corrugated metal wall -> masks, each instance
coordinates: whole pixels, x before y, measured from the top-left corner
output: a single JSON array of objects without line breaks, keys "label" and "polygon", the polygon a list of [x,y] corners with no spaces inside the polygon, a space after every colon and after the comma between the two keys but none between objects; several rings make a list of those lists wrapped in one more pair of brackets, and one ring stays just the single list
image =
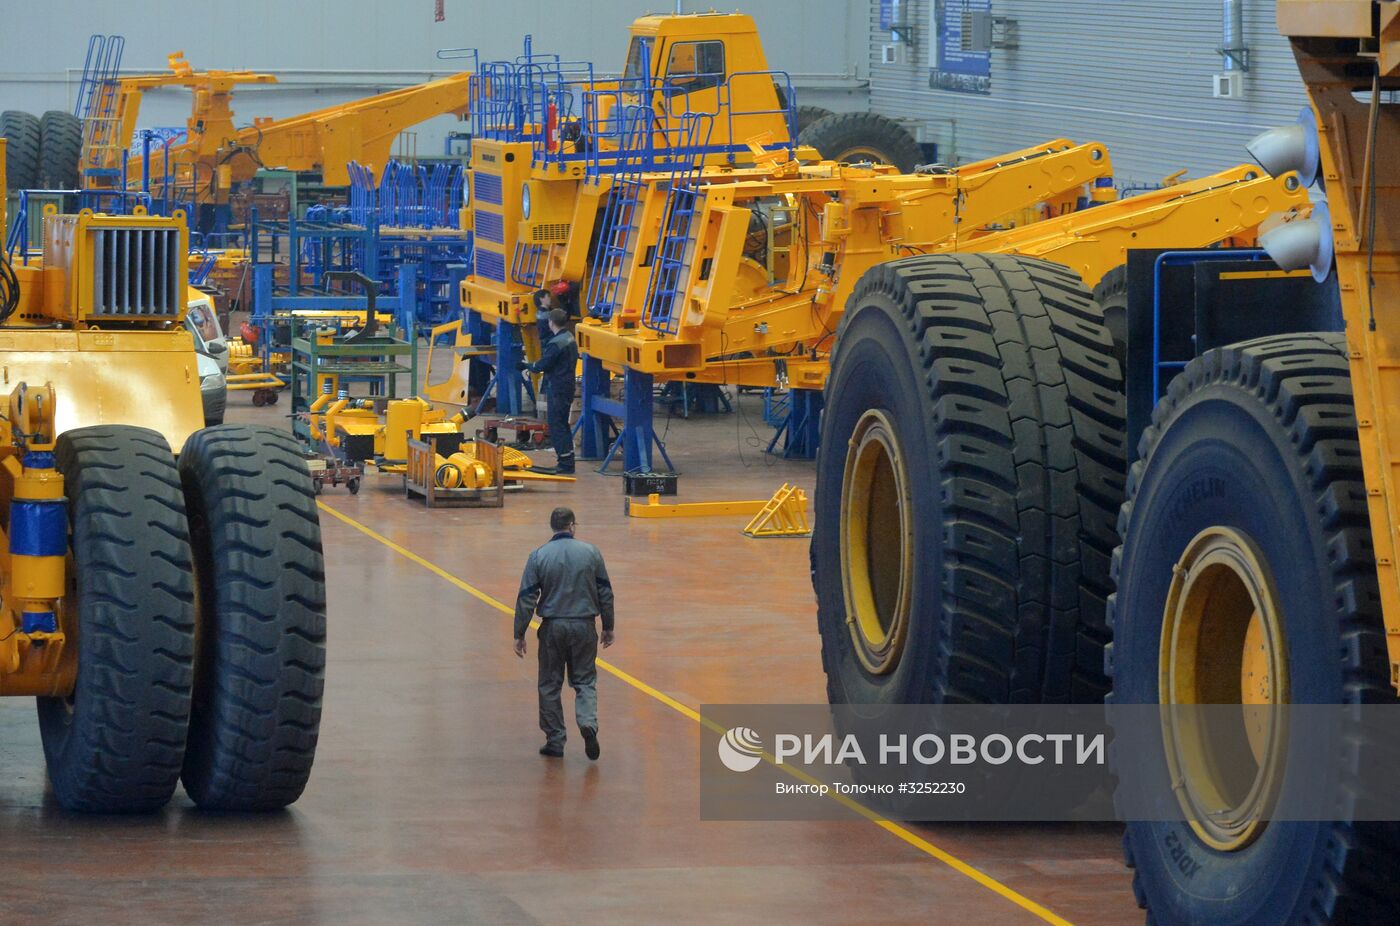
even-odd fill
[{"label": "corrugated metal wall", "polygon": [[987,95],[929,89],[929,46],[933,0],[903,0],[904,17],[915,29],[915,41],[898,64],[881,65],[881,46],[890,42],[889,32],[880,28],[880,0],[871,0],[871,109],[919,123],[928,140],[940,143],[940,158],[968,161],[1055,137],[1108,144],[1120,182],[1152,182],[1183,166],[1197,176],[1249,160],[1242,145],[1260,130],[1293,120],[1306,99],[1288,44],[1276,33],[1273,0],[1244,0],[1244,39],[1252,59],[1241,99],[1213,99],[1211,76],[1221,70],[1222,0],[991,0],[992,15],[1017,21],[1019,49],[991,51],[991,92]]},{"label": "corrugated metal wall", "polygon": [[[445,0],[445,22],[434,22],[432,0],[122,0],[47,0],[43,2],[0,1],[0,110],[71,109],[90,32],[125,34],[124,70],[135,72],[165,69],[167,53],[182,49],[196,69],[241,68],[274,72],[280,84],[238,89],[235,106],[240,122],[257,115],[285,117],[454,72],[458,65],[434,58],[436,49],[452,46],[477,46],[487,59],[519,55],[523,35],[533,33],[536,50],[594,62],[604,72],[621,69],[630,21],[646,12],[674,10],[672,0]],[[839,109],[867,110],[867,0],[744,0],[742,8],[757,19],[771,68],[789,70],[803,100]],[[142,124],[149,126],[183,125],[190,109],[187,94],[162,90],[143,101]],[[419,128],[418,152],[436,153],[453,122],[447,118]],[[712,0],[684,0],[687,11],[711,10]]]}]

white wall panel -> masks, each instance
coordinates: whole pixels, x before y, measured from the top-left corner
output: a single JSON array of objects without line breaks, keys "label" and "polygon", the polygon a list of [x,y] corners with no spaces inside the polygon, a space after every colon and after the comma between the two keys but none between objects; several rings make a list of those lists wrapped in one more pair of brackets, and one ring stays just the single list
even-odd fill
[{"label": "white wall panel", "polygon": [[1211,76],[1221,70],[1222,1],[1210,0],[992,0],[993,15],[1017,20],[1020,48],[992,51],[990,95],[930,90],[928,66],[932,0],[902,0],[917,39],[900,65],[880,65],[880,48],[890,36],[879,28],[879,0],[870,0],[872,109],[912,121],[940,145],[942,157],[972,160],[1054,137],[1102,141],[1110,147],[1119,179],[1150,183],[1183,166],[1197,175],[1246,161],[1243,143],[1263,128],[1293,120],[1306,99],[1287,43],[1275,32],[1273,0],[1244,0],[1244,39],[1253,57],[1241,99],[1213,99]]}]

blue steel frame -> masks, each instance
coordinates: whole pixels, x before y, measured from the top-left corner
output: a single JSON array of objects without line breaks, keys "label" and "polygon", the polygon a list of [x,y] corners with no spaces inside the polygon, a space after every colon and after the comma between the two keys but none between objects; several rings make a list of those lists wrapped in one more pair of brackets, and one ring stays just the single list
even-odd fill
[{"label": "blue steel frame", "polygon": [[[250,322],[259,331],[258,348],[265,370],[271,371],[271,353],[274,347],[274,328],[290,324],[290,314],[298,310],[346,312],[364,311],[369,303],[364,295],[301,295],[295,290],[287,294],[274,294],[274,264],[254,262],[252,266],[252,298]],[[398,295],[377,298],[376,311],[391,311],[399,328],[406,332],[412,331],[402,321],[412,318],[414,303],[411,295],[405,300],[404,293],[413,294],[415,270],[410,264],[400,268]]]},{"label": "blue steel frame", "polygon": [[[630,369],[624,370],[623,398],[620,402],[609,395],[610,375],[600,359],[583,355],[582,412],[575,430],[582,431],[581,459],[601,461],[597,472],[606,472],[621,450],[623,472],[653,471],[653,446],[659,453],[669,471],[674,469],[665,447],[653,428],[653,376]],[[615,439],[609,444],[606,431],[619,419],[623,422]]]},{"label": "blue steel frame", "polygon": [[1192,250],[1165,251],[1156,257],[1153,268],[1152,333],[1152,400],[1154,405],[1162,396],[1162,374],[1165,369],[1178,370],[1185,367],[1193,357],[1185,360],[1163,360],[1161,356],[1161,293],[1162,270],[1165,266],[1191,264],[1210,261],[1257,261],[1269,259],[1266,251],[1259,249],[1206,249]]},{"label": "blue steel frame", "polygon": [[771,454],[781,442],[783,457],[793,459],[815,459],[819,444],[821,415],[824,405],[824,394],[821,390],[791,389],[786,404],[786,414],[774,422],[775,432],[765,451]]}]

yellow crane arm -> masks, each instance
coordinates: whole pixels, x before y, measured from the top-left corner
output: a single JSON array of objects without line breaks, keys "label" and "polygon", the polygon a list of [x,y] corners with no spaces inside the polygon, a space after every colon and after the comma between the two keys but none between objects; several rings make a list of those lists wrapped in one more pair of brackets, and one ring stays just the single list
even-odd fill
[{"label": "yellow crane arm", "polygon": [[[230,184],[249,179],[259,167],[274,167],[300,171],[321,170],[328,185],[348,185],[347,164],[353,160],[378,170],[387,162],[394,139],[405,129],[439,115],[463,115],[468,108],[470,72],[466,72],[284,119],[255,118],[251,126],[232,127],[232,83],[262,82],[271,76],[236,72],[203,72],[194,74],[135,78],[123,109],[123,124],[134,121],[139,92],[148,86],[187,85],[194,91],[194,112],[189,123],[189,139],[166,152],[152,151],[150,174],[157,180],[167,172],[194,174],[201,194],[208,183],[218,200]],[[140,153],[128,160],[128,182],[136,182],[143,170]]]},{"label": "yellow crane arm", "polygon": [[1309,197],[1293,174],[1273,179],[1255,167],[1240,166],[1221,173],[1086,210],[971,240],[941,250],[985,253],[1012,253],[1054,261],[1073,269],[1092,287],[1110,270],[1124,263],[1128,249],[1164,247],[1199,248],[1251,231],[1272,214],[1305,208]]}]

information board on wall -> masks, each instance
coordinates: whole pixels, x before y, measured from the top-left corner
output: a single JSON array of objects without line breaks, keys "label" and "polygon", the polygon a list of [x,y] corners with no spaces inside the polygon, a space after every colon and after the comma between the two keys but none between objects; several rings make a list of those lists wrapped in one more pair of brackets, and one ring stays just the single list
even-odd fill
[{"label": "information board on wall", "polygon": [[992,0],[934,0],[933,32],[929,44],[930,88],[961,92],[990,94],[991,64],[990,49],[977,40],[974,24],[980,19],[989,23]]},{"label": "information board on wall", "polygon": [[899,0],[879,0],[879,11],[880,29],[884,31],[890,31],[892,26],[898,22],[899,4]]}]

